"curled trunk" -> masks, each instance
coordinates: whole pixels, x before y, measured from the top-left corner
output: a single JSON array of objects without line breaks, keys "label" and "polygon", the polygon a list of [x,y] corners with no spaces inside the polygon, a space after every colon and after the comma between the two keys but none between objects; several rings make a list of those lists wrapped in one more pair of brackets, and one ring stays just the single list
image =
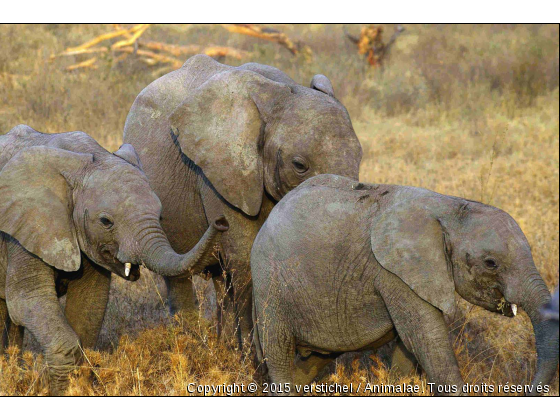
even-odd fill
[{"label": "curled trunk", "polygon": [[158,274],[171,277],[180,275],[190,271],[195,272],[201,271],[205,267],[213,262],[214,246],[219,242],[222,232],[227,231],[229,227],[228,223],[225,217],[221,216],[212,223],[203,236],[193,249],[185,254],[178,254],[173,250],[161,228],[154,228],[153,232],[145,238],[144,243],[140,245],[141,253],[140,258],[147,268]]},{"label": "curled trunk", "polygon": [[522,296],[520,303],[531,319],[535,335],[537,354],[537,369],[532,384],[532,390],[528,395],[537,395],[540,393],[537,389],[538,385],[544,386],[549,384],[556,372],[559,358],[559,342],[558,323],[553,320],[548,320],[544,319],[540,311],[543,306],[550,301],[550,294],[546,286],[540,277],[529,280]]}]

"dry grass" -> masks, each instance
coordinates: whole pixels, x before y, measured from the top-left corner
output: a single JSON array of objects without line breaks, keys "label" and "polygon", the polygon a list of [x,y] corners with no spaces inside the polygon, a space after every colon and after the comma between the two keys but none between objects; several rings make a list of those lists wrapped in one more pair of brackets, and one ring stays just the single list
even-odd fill
[{"label": "dry grass", "polygon": [[[407,184],[490,203],[506,210],[517,220],[531,243],[537,266],[550,289],[558,285],[559,183],[559,38],[557,25],[469,26],[411,25],[397,41],[383,70],[371,70],[343,34],[342,26],[280,26],[289,36],[303,41],[315,52],[312,62],[292,56],[279,45],[230,33],[216,26],[156,26],[150,29],[150,40],[179,44],[218,44],[252,51],[252,60],[279,67],[299,82],[307,85],[315,72],[330,76],[339,99],[347,106],[365,151],[360,177],[367,182]],[[91,395],[188,395],[188,384],[249,383],[254,373],[250,359],[232,349],[233,343],[217,341],[212,329],[199,320],[170,319],[164,306],[165,294],[161,279],[148,275],[135,285],[115,279],[101,340],[101,351],[86,350],[88,362],[76,371],[68,393]],[[64,72],[74,58],[48,62],[50,55],[79,44],[108,30],[104,25],[78,26],[57,25],[0,26],[0,39],[9,40],[0,46],[0,132],[4,133],[21,122],[45,132],[84,130],[112,151],[120,145],[124,121],[135,96],[154,78],[153,70],[131,58],[117,63],[108,55],[95,72]],[[452,323],[452,338],[464,378],[469,383],[520,384],[528,383],[535,369],[534,341],[529,320],[524,314],[512,320],[492,314],[461,301],[462,317]],[[20,364],[13,350],[10,356],[0,359],[0,395],[45,394],[42,357],[26,352]],[[376,356],[351,354],[339,359],[322,380],[332,383],[398,383]],[[421,394],[428,394],[425,377],[404,378],[405,382],[419,385]],[[558,395],[558,378],[554,379],[551,394]],[[359,26],[348,26],[348,31],[358,34]],[[234,60],[225,59],[227,64],[240,64]]]}]

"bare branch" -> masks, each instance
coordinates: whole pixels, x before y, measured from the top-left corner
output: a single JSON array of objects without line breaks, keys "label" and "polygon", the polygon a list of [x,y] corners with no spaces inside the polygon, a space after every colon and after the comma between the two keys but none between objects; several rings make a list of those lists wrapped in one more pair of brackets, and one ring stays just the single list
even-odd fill
[{"label": "bare branch", "polygon": [[222,26],[230,32],[237,33],[263,39],[280,44],[290,51],[294,56],[302,53],[310,56],[312,53],[311,49],[300,41],[293,41],[285,34],[275,29],[252,24],[222,24]]}]

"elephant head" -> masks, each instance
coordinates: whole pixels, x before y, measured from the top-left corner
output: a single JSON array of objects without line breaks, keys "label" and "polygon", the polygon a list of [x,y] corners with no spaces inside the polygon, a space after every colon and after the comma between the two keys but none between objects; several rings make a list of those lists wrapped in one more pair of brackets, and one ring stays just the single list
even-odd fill
[{"label": "elephant head", "polygon": [[198,165],[221,196],[248,215],[253,216],[259,213],[264,192],[277,201],[306,179],[321,173],[331,173],[358,179],[362,150],[345,107],[335,98],[331,83],[324,75],[314,76],[310,89],[291,82],[290,78],[275,70],[284,77],[269,78],[255,72],[243,69],[233,69],[217,73],[192,91],[170,117],[172,134],[184,154]]},{"label": "elephant head", "polygon": [[538,383],[547,384],[555,373],[558,362],[558,327],[543,318],[539,309],[550,300],[550,293],[535,266],[528,241],[514,219],[502,210],[475,202],[432,194],[423,194],[408,197],[383,211],[383,216],[373,225],[372,244],[375,256],[384,268],[396,274],[422,298],[446,313],[451,314],[455,308],[454,292],[473,304],[509,317],[516,316],[518,307],[523,308],[530,318],[535,332],[538,360],[537,372],[533,381],[534,389]]},{"label": "elephant head", "polygon": [[95,263],[128,280],[137,280],[139,276],[139,265],[144,264],[148,269],[163,275],[174,275],[203,267],[212,255],[214,243],[219,233],[228,229],[227,221],[222,217],[215,220],[197,246],[187,254],[179,255],[173,251],[160,225],[161,205],[140,168],[136,154],[131,145],[125,145],[114,155],[101,148],[94,140],[82,133],[65,133],[67,141],[72,140],[88,153],[79,153],[54,147],[52,142],[47,146],[36,146],[23,149],[10,159],[0,172],[0,229],[13,237],[25,248],[51,266],[64,271],[77,271],[81,266],[81,251]]}]

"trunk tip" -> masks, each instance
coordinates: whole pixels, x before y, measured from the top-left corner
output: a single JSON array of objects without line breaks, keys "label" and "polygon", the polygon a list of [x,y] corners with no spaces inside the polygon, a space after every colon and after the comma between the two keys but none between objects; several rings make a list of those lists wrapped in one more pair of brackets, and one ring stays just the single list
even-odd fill
[{"label": "trunk tip", "polygon": [[559,317],[559,289],[557,288],[555,292],[552,296],[550,301],[542,307],[541,306],[540,312],[545,320],[550,319],[556,320],[558,323]]},{"label": "trunk tip", "polygon": [[228,230],[229,228],[229,224],[225,216],[221,215],[214,221],[214,227],[219,231],[224,232]]}]

